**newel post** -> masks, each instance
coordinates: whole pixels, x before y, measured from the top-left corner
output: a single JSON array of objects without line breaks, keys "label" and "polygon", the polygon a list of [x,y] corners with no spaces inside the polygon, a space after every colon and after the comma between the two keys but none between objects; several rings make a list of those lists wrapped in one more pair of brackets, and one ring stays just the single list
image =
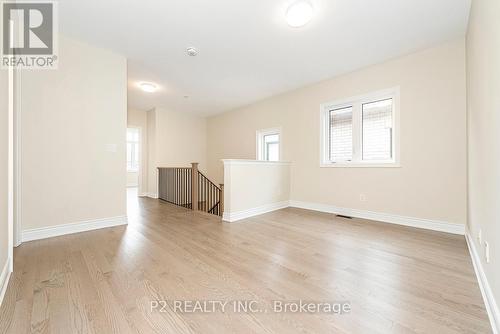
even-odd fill
[{"label": "newel post", "polygon": [[198,172],[198,167],[199,163],[191,163],[192,167],[191,170],[192,174],[191,179],[191,196],[192,210],[198,210],[198,202],[199,204],[198,197],[198,187],[199,183],[198,178],[199,173]]},{"label": "newel post", "polygon": [[220,184],[220,190],[221,188],[220,195],[220,211],[221,215],[223,214],[224,210],[224,184]]}]

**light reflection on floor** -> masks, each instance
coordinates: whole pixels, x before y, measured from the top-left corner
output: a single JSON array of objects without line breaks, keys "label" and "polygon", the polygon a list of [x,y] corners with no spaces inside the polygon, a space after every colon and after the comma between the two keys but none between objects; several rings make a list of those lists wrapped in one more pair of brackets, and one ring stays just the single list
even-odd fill
[{"label": "light reflection on floor", "polygon": [[127,214],[129,221],[129,223],[133,223],[137,220],[133,218],[137,218],[140,214],[140,206],[138,194],[138,188],[136,187],[127,187]]}]

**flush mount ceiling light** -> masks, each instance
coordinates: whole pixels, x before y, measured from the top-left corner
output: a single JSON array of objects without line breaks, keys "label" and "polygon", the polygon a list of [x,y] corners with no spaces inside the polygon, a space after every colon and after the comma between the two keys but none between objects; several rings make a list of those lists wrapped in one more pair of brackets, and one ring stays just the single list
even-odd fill
[{"label": "flush mount ceiling light", "polygon": [[155,92],[157,90],[157,86],[155,84],[146,82],[143,82],[139,84],[140,88],[144,91],[150,93]]},{"label": "flush mount ceiling light", "polygon": [[286,15],[286,19],[288,24],[292,27],[300,27],[305,25],[312,19],[313,13],[313,8],[312,4],[308,1],[304,0],[299,0],[290,5],[287,10]]},{"label": "flush mount ceiling light", "polygon": [[198,50],[194,47],[188,47],[186,50],[187,54],[190,56],[196,56],[198,54]]}]

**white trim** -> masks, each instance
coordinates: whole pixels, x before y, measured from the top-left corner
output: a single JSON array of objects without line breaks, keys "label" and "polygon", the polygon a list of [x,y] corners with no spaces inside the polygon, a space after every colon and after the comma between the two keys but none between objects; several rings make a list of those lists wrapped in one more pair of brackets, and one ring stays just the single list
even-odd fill
[{"label": "white trim", "polygon": [[284,161],[267,161],[257,160],[237,159],[222,159],[224,166],[229,165],[290,165],[291,163],[292,162]]},{"label": "white trim", "polygon": [[127,216],[119,216],[115,217],[91,220],[74,223],[27,230],[22,232],[22,241],[25,242],[70,234],[117,226],[128,224],[127,220]]},{"label": "white trim", "polygon": [[457,224],[441,221],[382,213],[364,210],[345,208],[324,204],[291,200],[276,203],[263,205],[258,207],[232,213],[224,212],[222,220],[228,222],[232,222],[288,207],[293,207],[328,213],[337,214],[364,219],[393,224],[418,228],[460,235],[465,235],[465,225]]},{"label": "white trim", "polygon": [[2,304],[3,300],[5,296],[8,285],[12,271],[10,269],[12,266],[12,258],[7,258],[7,260],[3,267],[2,271],[0,274],[0,307]]},{"label": "white trim", "polygon": [[349,162],[327,163],[321,163],[320,166],[322,168],[400,168],[402,164],[391,161],[392,162],[365,162],[367,163],[359,162],[355,162],[349,163]]},{"label": "white trim", "polygon": [[402,216],[391,214],[374,212],[370,211],[337,207],[332,205],[306,202],[291,200],[289,205],[292,207],[337,214],[353,217],[377,221],[394,224],[419,228],[462,235],[465,235],[465,226],[460,224],[455,224],[447,222],[418,218]]},{"label": "white trim", "polygon": [[289,201],[280,202],[268,204],[253,208],[241,211],[231,213],[225,212],[223,214],[222,220],[226,222],[230,222],[230,223],[247,218],[263,214],[285,208],[289,206]]},{"label": "white trim", "polygon": [[[14,153],[15,148],[14,143],[15,141],[14,122],[14,70],[11,66],[8,70],[8,110],[7,119],[8,125],[7,134],[8,138],[7,161],[7,237],[8,241],[7,262],[8,267],[7,269],[9,273],[13,271],[12,262],[8,260],[13,258],[14,238],[14,172],[15,164]],[[10,28],[13,29],[13,21],[9,20]],[[13,32],[11,29],[11,34],[10,38],[13,39]]]},{"label": "white trim", "polygon": [[139,184],[137,183],[127,183],[126,187],[129,188],[138,188],[139,186]]},{"label": "white trim", "polygon": [[144,197],[148,197],[154,199],[158,199],[159,197],[157,193],[145,193],[141,195]]},{"label": "white trim", "polygon": [[492,328],[494,334],[500,334],[500,314],[499,307],[495,299],[486,275],[483,268],[482,261],[481,261],[474,242],[469,230],[467,230],[465,235],[472,261],[479,285],[480,289],[484,302],[490,321]]},{"label": "white trim", "polygon": [[15,76],[15,87],[14,91],[15,95],[14,109],[15,115],[15,123],[14,136],[15,134],[14,147],[15,160],[14,163],[14,197],[15,195],[14,204],[14,246],[17,247],[22,243],[22,212],[21,208],[22,198],[22,137],[21,135],[22,131],[22,124],[21,120],[22,110],[22,72],[20,69],[16,69]]},{"label": "white trim", "polygon": [[[378,91],[335,101],[324,103],[320,105],[320,134],[319,138],[320,142],[320,160],[319,165],[323,168],[339,168],[362,167],[376,168],[395,167],[401,167],[400,162],[400,86],[392,88]],[[361,104],[368,103],[380,99],[388,99],[393,98],[393,122],[392,126],[393,132],[392,150],[394,155],[393,159],[386,161],[363,161],[361,157],[362,155],[362,136],[361,129],[362,125]],[[329,162],[327,136],[329,121],[329,114],[330,110],[339,109],[350,106],[353,108],[353,124],[358,124],[359,126],[353,126],[353,161],[337,162]]]}]

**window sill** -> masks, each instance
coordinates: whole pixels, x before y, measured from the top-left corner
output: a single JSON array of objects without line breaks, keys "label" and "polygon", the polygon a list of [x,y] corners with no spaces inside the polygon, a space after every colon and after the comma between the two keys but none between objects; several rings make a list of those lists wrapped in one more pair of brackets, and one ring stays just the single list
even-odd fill
[{"label": "window sill", "polygon": [[401,168],[401,164],[399,162],[377,163],[376,162],[372,163],[363,163],[355,162],[353,163],[322,163],[320,164],[320,168]]}]

